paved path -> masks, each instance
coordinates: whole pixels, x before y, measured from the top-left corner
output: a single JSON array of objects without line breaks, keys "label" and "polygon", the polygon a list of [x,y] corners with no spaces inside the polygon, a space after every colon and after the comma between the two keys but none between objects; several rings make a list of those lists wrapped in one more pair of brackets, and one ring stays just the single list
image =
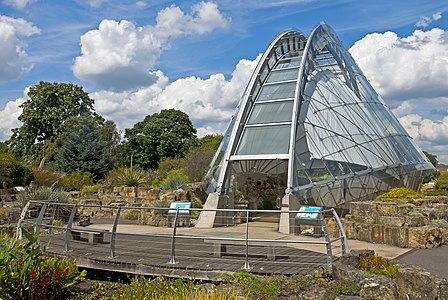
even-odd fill
[{"label": "paved path", "polygon": [[425,249],[413,250],[403,255],[399,256],[397,260],[402,263],[406,263],[414,265],[419,266],[431,272],[431,273],[440,277],[448,279],[448,245],[444,245],[444,246],[436,248],[429,249]]}]

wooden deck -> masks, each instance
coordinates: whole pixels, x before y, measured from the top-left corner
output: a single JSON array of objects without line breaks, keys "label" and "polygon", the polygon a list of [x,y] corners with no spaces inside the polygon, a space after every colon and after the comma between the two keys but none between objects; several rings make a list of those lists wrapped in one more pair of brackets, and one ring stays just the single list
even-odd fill
[{"label": "wooden deck", "polygon": [[[89,244],[86,238],[81,237],[81,241],[75,240],[70,241],[70,251],[64,252],[64,234],[42,236],[42,242],[50,242],[47,253],[76,259],[76,263],[79,267],[146,275],[177,277],[187,277],[199,279],[217,279],[222,273],[242,271],[245,264],[245,247],[241,245],[234,245],[228,246],[226,256],[216,258],[213,254],[213,244],[204,243],[204,239],[185,236],[176,237],[175,250],[175,264],[170,264],[172,238],[168,236],[140,236],[125,234],[118,234],[115,241],[116,250],[114,259],[110,258],[110,234],[105,234],[103,243],[94,245]],[[308,273],[326,265],[326,255],[324,254],[294,247],[275,247],[276,261],[268,260],[265,248],[255,246],[249,248],[249,265],[252,272],[259,274],[284,274],[288,275],[302,273]]]}]

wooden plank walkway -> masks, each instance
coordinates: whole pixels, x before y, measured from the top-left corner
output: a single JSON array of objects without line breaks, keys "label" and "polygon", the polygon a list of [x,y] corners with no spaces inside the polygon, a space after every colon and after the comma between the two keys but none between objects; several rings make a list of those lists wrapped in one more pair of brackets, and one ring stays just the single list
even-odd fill
[{"label": "wooden plank walkway", "polygon": [[[222,273],[242,271],[245,264],[245,247],[241,245],[228,246],[226,255],[219,257],[213,256],[213,244],[205,243],[203,238],[195,239],[188,236],[177,237],[175,245],[175,264],[170,264],[171,250],[171,236],[140,236],[125,234],[118,234],[115,241],[116,251],[116,258],[110,258],[110,234],[105,234],[104,243],[91,245],[84,238],[79,241],[75,240],[70,241],[70,251],[64,252],[64,235],[50,235],[42,236],[42,242],[50,242],[47,253],[76,259],[76,263],[80,267],[145,275],[177,277],[186,277],[209,280],[218,278]],[[326,265],[326,255],[308,250],[289,247],[276,247],[276,260],[272,261],[267,259],[267,248],[254,246],[249,248],[249,264],[251,272],[259,274],[283,274],[287,275],[311,272]]]}]

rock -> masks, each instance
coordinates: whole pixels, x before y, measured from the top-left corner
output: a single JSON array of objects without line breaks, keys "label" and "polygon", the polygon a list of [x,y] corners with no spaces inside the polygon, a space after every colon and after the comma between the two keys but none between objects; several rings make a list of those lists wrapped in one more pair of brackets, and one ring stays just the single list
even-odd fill
[{"label": "rock", "polygon": [[422,227],[409,227],[409,242],[408,246],[412,248],[419,248],[421,249],[437,247],[442,244],[442,237],[440,229],[436,227],[432,226],[426,226]]},{"label": "rock", "polygon": [[368,202],[351,202],[350,205],[350,210],[351,214],[357,217],[361,217],[376,218],[379,216],[377,210],[377,205],[376,203]]},{"label": "rock", "polygon": [[377,210],[379,215],[382,216],[397,216],[398,214],[398,208],[396,204],[383,204],[381,203],[377,205]]},{"label": "rock", "polygon": [[[400,265],[400,267],[397,271],[397,275],[395,280],[397,287],[398,295],[399,299],[407,299],[406,296],[408,296],[412,299],[437,299],[435,293],[439,293],[435,289],[436,282],[436,278],[428,272],[420,267],[407,265]],[[444,299],[443,297],[438,299]]]},{"label": "rock", "polygon": [[366,279],[362,283],[361,291],[360,292],[360,296],[364,299],[366,298],[376,300],[385,300],[406,299],[398,297],[397,287],[394,281],[384,276],[374,276]]},{"label": "rock", "polygon": [[332,264],[332,275],[333,279],[337,280],[346,281],[360,282],[364,277],[364,273],[355,267],[351,265],[347,265],[339,261],[336,262]]},{"label": "rock", "polygon": [[405,204],[401,204],[397,205],[397,214],[401,216],[405,216],[415,208],[415,205],[413,204],[407,203]]},{"label": "rock", "polygon": [[386,244],[404,248],[408,247],[408,228],[406,227],[401,227],[385,226],[384,229],[384,243]]},{"label": "rock", "polygon": [[384,225],[388,226],[392,226],[401,227],[405,223],[405,219],[404,217],[392,216],[381,216],[378,220]]}]

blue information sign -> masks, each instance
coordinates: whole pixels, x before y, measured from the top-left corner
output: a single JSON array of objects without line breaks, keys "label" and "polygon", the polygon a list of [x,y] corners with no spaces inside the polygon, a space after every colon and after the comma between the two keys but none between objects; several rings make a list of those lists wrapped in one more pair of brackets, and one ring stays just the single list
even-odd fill
[{"label": "blue information sign", "polygon": [[319,213],[322,209],[322,207],[308,206],[301,206],[298,213],[297,212],[296,218],[310,220],[316,220],[318,217]]}]

